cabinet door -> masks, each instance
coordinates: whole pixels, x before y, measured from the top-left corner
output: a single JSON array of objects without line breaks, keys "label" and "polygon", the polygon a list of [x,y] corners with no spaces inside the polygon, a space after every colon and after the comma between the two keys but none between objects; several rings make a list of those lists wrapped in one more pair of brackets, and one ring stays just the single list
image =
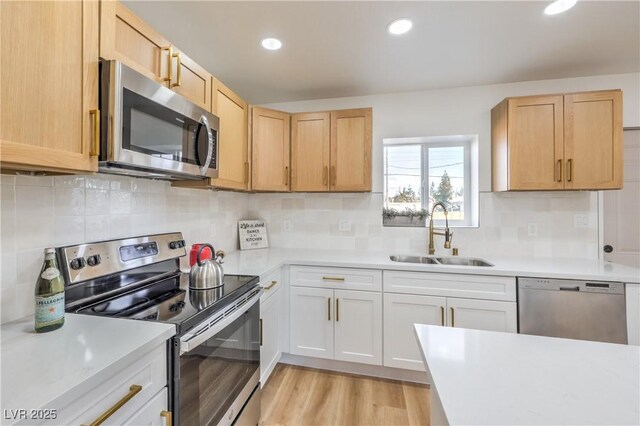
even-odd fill
[{"label": "cabinet door", "polygon": [[171,77],[169,70],[171,60],[172,47],[167,40],[138,17],[121,3],[116,1],[102,1],[100,16],[100,56],[105,59],[118,60],[155,81],[164,84],[169,84]]},{"label": "cabinet door", "polygon": [[289,168],[290,160],[290,115],[286,113],[262,108],[252,107],[252,149],[251,158],[252,180],[251,185],[253,190],[264,191],[288,191],[290,182]]},{"label": "cabinet door", "polygon": [[425,371],[419,348],[414,331],[414,324],[445,325],[446,297],[421,296],[400,294],[392,294],[386,293],[384,297],[384,366],[402,368],[421,371]]},{"label": "cabinet door", "polygon": [[508,177],[510,190],[546,190],[563,189],[562,167],[563,151],[563,96],[540,96],[508,99],[508,152],[509,164]]},{"label": "cabinet door", "polygon": [[171,79],[169,87],[176,92],[208,111],[211,111],[211,89],[212,75],[183,53],[175,49],[172,55]]},{"label": "cabinet door", "polygon": [[218,80],[213,78],[212,112],[220,118],[220,124],[218,141],[219,149],[219,176],[212,181],[213,186],[224,188],[244,190],[248,189],[249,168],[248,157],[248,112],[247,103]]},{"label": "cabinet door", "polygon": [[293,115],[291,125],[291,170],[292,190],[301,192],[308,191],[329,191],[330,120],[330,113],[305,113]]},{"label": "cabinet door", "polygon": [[281,306],[281,292],[279,286],[274,293],[270,295],[263,305],[261,298],[260,315],[260,355],[261,383],[264,385],[279,359],[280,355],[280,326],[279,326]]},{"label": "cabinet door", "polygon": [[382,365],[382,297],[381,293],[344,290],[334,290],[335,308],[335,355],[333,359],[375,365]]},{"label": "cabinet door", "polygon": [[565,189],[622,189],[623,177],[622,110],[622,92],[619,90],[598,92],[571,94],[564,96],[565,134],[564,154],[566,167],[565,182]]},{"label": "cabinet door", "polygon": [[290,290],[290,350],[291,354],[316,357],[329,359],[333,359],[334,353],[333,290],[327,289],[298,287],[292,286]]},{"label": "cabinet door", "polygon": [[0,6],[0,105],[0,148],[3,169],[44,170],[71,172],[97,171],[97,156],[92,156],[91,151],[98,141],[94,138],[97,115],[90,113],[98,108],[98,1],[49,2],[1,1]]},{"label": "cabinet door", "polygon": [[509,302],[456,298],[447,298],[447,325],[454,327],[493,331],[512,332],[517,332],[517,308],[515,302]]},{"label": "cabinet door", "polygon": [[335,191],[371,191],[371,158],[372,124],[372,109],[363,109],[336,111],[331,112],[331,147],[330,190]]},{"label": "cabinet door", "polygon": [[139,425],[158,426],[171,426],[169,419],[170,415],[168,412],[168,394],[167,387],[165,387],[132,416],[121,424],[135,426]]}]

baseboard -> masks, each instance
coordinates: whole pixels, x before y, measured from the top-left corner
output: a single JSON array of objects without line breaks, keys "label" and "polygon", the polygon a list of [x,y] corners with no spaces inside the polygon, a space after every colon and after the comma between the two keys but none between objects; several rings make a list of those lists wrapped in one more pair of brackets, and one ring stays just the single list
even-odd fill
[{"label": "baseboard", "polygon": [[300,366],[360,375],[425,384],[428,385],[427,374],[424,372],[387,367],[324,359],[282,353],[279,362],[281,363]]}]

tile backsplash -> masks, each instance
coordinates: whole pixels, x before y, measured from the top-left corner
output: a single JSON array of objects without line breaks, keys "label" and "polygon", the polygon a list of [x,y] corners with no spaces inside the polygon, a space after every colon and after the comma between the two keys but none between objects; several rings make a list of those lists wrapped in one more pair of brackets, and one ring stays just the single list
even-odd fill
[{"label": "tile backsplash", "polygon": [[181,231],[189,245],[204,240],[214,242],[216,249],[232,251],[237,249],[237,221],[244,218],[248,209],[248,194],[207,191],[172,187],[167,182],[102,175],[45,177],[17,176],[1,175],[0,180],[1,205],[0,210],[1,233],[0,264],[0,322],[6,322],[33,313],[33,295],[35,280],[42,263],[44,247],[65,245],[107,239],[164,232]]},{"label": "tile backsplash", "polygon": [[[166,182],[101,175],[45,177],[1,175],[0,180],[0,218],[1,226],[0,249],[0,322],[6,322],[33,313],[33,286],[42,261],[44,247],[162,232],[182,231],[188,244],[205,240],[228,252],[238,249],[237,220],[257,217],[267,221],[270,247],[350,249],[380,251],[387,253],[427,253],[427,233],[426,228],[391,228],[382,226],[382,194],[248,194],[173,188]],[[453,247],[459,247],[461,256],[494,256],[498,255],[579,258],[598,258],[597,194],[592,192],[534,193],[480,194],[480,228],[454,228]],[[528,236],[528,226],[533,223],[537,228],[537,236]],[[444,253],[441,237],[437,237],[437,253]],[[575,214],[588,220],[574,227]]]}]

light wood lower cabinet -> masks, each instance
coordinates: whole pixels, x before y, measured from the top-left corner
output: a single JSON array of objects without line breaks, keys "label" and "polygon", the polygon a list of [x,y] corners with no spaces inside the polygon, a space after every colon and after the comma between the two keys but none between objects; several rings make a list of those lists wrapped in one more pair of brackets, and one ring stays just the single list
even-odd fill
[{"label": "light wood lower cabinet", "polygon": [[252,147],[251,156],[251,189],[257,191],[276,191],[285,192],[290,190],[290,114],[282,112],[253,106],[251,118]]},{"label": "light wood lower cabinet", "polygon": [[91,112],[98,109],[98,75],[99,5],[96,0],[65,2],[0,2],[0,123],[0,153],[2,170],[40,170],[71,173],[97,171],[96,128],[98,115]]},{"label": "light wood lower cabinet", "polygon": [[413,328],[415,323],[493,331],[512,332],[517,332],[517,306],[515,302],[494,301],[462,298],[425,296],[402,294],[384,294],[384,334],[385,338],[384,353],[384,366],[402,368],[420,371],[425,370]]},{"label": "light wood lower cabinet", "polygon": [[492,191],[537,190],[588,190],[621,189],[623,182],[622,111],[622,92],[618,90],[507,98],[492,109]]}]

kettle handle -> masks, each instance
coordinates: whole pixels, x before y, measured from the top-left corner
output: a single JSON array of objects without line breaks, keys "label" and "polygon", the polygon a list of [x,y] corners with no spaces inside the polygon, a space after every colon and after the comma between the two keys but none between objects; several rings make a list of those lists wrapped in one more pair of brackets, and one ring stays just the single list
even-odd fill
[{"label": "kettle handle", "polygon": [[203,243],[205,244],[201,244],[198,250],[196,258],[197,264],[199,266],[203,266],[203,264],[201,260],[201,254],[204,248],[207,247],[211,249],[212,255],[212,257],[215,253],[215,250],[212,245],[211,245],[207,243]]}]

